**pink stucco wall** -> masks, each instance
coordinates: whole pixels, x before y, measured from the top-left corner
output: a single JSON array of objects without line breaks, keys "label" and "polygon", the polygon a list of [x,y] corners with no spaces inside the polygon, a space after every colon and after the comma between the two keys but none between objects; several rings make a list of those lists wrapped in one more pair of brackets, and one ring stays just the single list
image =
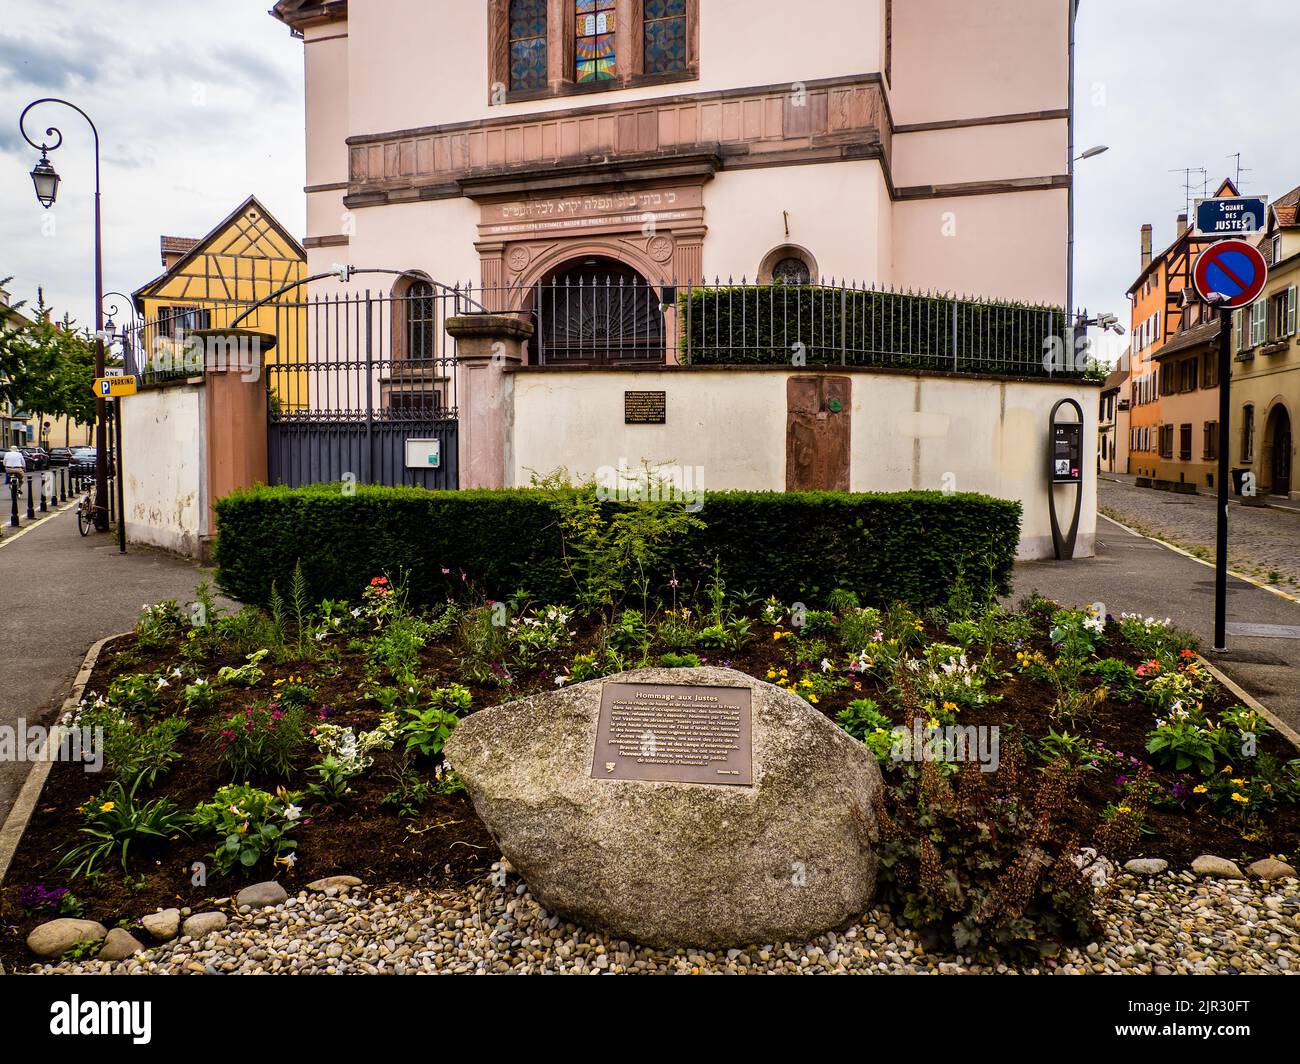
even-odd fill
[{"label": "pink stucco wall", "polygon": [[[888,95],[895,131],[887,166],[876,158],[723,172],[705,187],[704,276],[753,277],[765,253],[785,242],[808,248],[824,276],[998,297],[1063,303],[1065,295],[1067,128],[1058,112],[1067,106],[1067,0],[894,0],[891,84]],[[617,102],[874,73],[884,69],[884,0],[701,0],[700,80],[598,94],[489,106],[487,0],[353,0],[349,18],[307,31],[307,166],[309,239],[348,237],[348,244],[309,248],[313,271],[346,261],[358,266],[417,267],[448,281],[480,276],[474,241],[480,208],[470,200],[435,200],[347,210],[339,183],[347,179],[346,137]],[[910,130],[911,125],[1028,115],[1038,120]],[[926,188],[985,183],[979,195],[925,195]],[[1007,192],[1001,182],[1051,183],[1059,187]],[[897,194],[921,189],[922,199]]]}]

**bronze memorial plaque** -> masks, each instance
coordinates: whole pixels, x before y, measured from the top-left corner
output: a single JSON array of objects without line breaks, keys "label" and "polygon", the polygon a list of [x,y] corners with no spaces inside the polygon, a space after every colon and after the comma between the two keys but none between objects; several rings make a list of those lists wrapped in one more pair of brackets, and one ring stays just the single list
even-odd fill
[{"label": "bronze memorial plaque", "polygon": [[666,391],[625,391],[625,424],[666,424]]},{"label": "bronze memorial plaque", "polygon": [[715,687],[636,683],[607,683],[603,684],[592,772],[593,778],[751,786],[753,779],[752,769],[751,690],[746,687]]}]

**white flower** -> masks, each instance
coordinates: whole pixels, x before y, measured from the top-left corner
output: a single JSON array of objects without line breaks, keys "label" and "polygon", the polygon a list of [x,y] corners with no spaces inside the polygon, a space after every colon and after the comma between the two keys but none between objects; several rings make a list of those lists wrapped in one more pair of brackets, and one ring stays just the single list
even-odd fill
[{"label": "white flower", "polygon": [[361,617],[362,610],[359,608],[355,608],[351,611],[351,615],[355,618]]},{"label": "white flower", "polygon": [[301,808],[291,803],[287,805],[284,811],[284,815],[285,819],[292,822],[298,820],[301,814]]},{"label": "white flower", "polygon": [[315,638],[317,642],[323,642],[327,637],[327,632],[322,631],[315,634]]},{"label": "white flower", "polygon": [[821,671],[825,673],[832,671],[834,667],[831,661],[827,658],[823,658],[820,663]]},{"label": "white flower", "polygon": [[175,666],[170,674],[174,678],[181,678],[183,674],[181,668]]},{"label": "white flower", "polygon": [[562,687],[569,680],[569,676],[557,676],[554,681],[557,686]]},{"label": "white flower", "polygon": [[157,685],[158,689],[167,688],[169,685],[165,678],[160,676],[157,681]]},{"label": "white flower", "polygon": [[296,865],[297,861],[296,853],[291,852],[282,859],[283,864],[290,869]]}]

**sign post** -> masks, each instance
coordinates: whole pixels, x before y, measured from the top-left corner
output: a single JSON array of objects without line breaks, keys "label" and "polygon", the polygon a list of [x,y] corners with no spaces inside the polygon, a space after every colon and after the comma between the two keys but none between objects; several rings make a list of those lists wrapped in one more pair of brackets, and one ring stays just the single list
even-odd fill
[{"label": "sign post", "polygon": [[1212,244],[1198,257],[1193,272],[1194,287],[1201,300],[1219,311],[1220,324],[1218,357],[1219,389],[1218,489],[1216,535],[1214,652],[1226,651],[1226,611],[1229,483],[1230,475],[1229,449],[1231,412],[1230,392],[1233,312],[1252,303],[1262,292],[1267,282],[1268,266],[1259,250],[1246,241],[1231,239]]}]

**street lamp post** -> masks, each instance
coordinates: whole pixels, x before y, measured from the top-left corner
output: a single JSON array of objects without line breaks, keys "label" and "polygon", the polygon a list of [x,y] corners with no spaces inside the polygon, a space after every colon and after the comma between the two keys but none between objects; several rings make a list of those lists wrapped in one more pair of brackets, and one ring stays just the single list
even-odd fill
[{"label": "street lamp post", "polygon": [[[55,126],[47,127],[44,136],[53,139],[52,143],[34,141],[25,128],[26,117],[33,108],[46,103],[59,104],[70,108],[86,120],[92,132],[94,144],[95,174],[94,208],[95,302],[96,323],[95,340],[95,357],[96,377],[103,377],[104,371],[102,230],[100,168],[100,142],[97,128],[85,111],[68,101],[57,98],[44,98],[31,102],[20,115],[20,131],[27,142],[42,153],[31,174],[38,201],[48,210],[56,201],[60,178],[48,157],[49,152],[57,150],[63,143],[62,133]],[[106,407],[103,397],[96,397],[96,456],[95,527],[100,531],[108,530],[107,457]]]}]

